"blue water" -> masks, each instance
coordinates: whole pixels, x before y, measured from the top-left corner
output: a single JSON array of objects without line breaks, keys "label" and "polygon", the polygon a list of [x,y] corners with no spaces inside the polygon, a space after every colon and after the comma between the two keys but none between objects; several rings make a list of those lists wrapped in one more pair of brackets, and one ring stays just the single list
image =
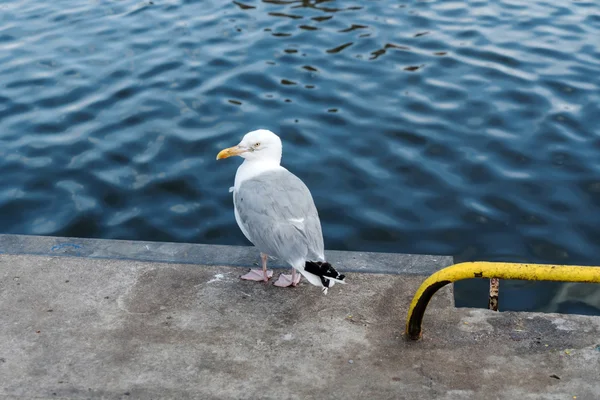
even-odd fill
[{"label": "blue water", "polygon": [[[9,233],[248,245],[235,223],[230,192],[237,160],[214,161],[218,150],[234,144],[249,130],[268,127],[284,140],[284,165],[308,183],[320,211],[328,249],[453,254],[461,258],[600,265],[600,4],[594,1],[309,1],[55,0],[3,0],[0,6],[0,232]],[[591,286],[504,284],[501,308],[600,313],[600,291]],[[486,303],[486,282],[459,286],[458,304]]]}]

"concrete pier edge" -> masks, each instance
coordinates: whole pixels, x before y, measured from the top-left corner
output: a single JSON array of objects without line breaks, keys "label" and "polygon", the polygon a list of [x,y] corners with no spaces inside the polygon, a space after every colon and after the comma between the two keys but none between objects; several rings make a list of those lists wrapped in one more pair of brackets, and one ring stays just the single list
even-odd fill
[{"label": "concrete pier edge", "polygon": [[[193,264],[209,266],[223,265],[239,267],[251,267],[259,261],[258,250],[252,246],[240,246],[123,240],[5,234],[0,234],[0,254],[76,257],[184,264]],[[337,267],[340,271],[385,274],[427,275],[453,264],[453,258],[449,256],[391,253],[335,251],[326,251],[327,260]],[[269,266],[275,268],[288,268],[277,260],[271,260]]]},{"label": "concrete pier edge", "polygon": [[332,261],[348,272],[348,285],[336,285],[327,296],[304,280],[297,288],[277,288],[271,283],[239,280],[240,267],[253,265],[258,259],[256,248],[223,246],[9,235],[0,236],[0,399],[276,399],[445,399],[558,399],[597,400],[600,392],[600,317],[552,314],[504,312],[454,307],[451,285],[443,287],[432,299],[425,316],[422,340],[406,341],[404,323],[412,297],[427,275],[453,261],[448,257],[371,253],[327,252]]}]

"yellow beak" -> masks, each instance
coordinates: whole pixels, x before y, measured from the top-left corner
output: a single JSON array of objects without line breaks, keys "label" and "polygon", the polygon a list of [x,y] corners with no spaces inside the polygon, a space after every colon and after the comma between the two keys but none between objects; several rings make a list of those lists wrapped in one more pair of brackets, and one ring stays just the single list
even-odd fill
[{"label": "yellow beak", "polygon": [[219,152],[216,158],[218,160],[230,157],[239,155],[247,151],[249,151],[248,150],[239,146],[232,146],[234,147],[227,148]]}]

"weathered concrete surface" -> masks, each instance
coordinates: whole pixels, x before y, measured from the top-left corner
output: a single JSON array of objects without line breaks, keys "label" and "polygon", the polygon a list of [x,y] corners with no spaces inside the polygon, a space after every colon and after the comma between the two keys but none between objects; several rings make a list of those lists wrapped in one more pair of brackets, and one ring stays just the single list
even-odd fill
[{"label": "weathered concrete surface", "polygon": [[402,334],[408,304],[422,277],[412,276],[350,273],[347,286],[334,286],[326,297],[308,283],[294,289],[281,289],[267,284],[239,281],[240,268],[81,258],[1,255],[0,268],[0,398],[13,398],[236,399],[561,399],[599,399],[600,384],[600,318],[558,315],[494,313],[483,310],[454,309],[448,287],[436,295],[425,317],[423,341],[407,342]]}]

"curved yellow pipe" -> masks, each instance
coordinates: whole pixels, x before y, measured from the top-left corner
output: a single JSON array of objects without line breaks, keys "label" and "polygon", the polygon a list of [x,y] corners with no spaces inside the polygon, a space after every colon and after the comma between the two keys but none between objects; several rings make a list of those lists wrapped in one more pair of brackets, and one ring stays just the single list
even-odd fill
[{"label": "curved yellow pipe", "polygon": [[466,262],[453,265],[443,269],[433,274],[424,281],[415,294],[409,309],[406,327],[406,332],[409,338],[416,340],[421,337],[421,325],[425,310],[432,296],[442,287],[450,283],[471,278],[494,278],[518,280],[575,282],[600,283],[600,267],[533,264],[494,262]]}]

